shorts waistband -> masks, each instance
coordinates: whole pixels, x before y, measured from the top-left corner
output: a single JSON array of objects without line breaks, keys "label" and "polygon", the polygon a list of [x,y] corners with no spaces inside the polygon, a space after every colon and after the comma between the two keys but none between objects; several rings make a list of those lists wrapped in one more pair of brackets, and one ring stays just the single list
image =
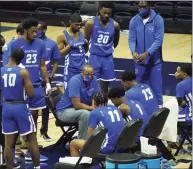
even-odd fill
[{"label": "shorts waistband", "polygon": [[22,100],[24,101],[20,100],[11,100],[3,99],[2,101],[7,103],[16,104],[26,104],[26,101]]}]

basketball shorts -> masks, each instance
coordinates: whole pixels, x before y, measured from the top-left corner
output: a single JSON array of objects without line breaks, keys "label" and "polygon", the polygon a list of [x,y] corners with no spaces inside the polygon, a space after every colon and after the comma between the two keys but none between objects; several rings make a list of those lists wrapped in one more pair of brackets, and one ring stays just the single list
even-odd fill
[{"label": "basketball shorts", "polygon": [[178,122],[180,122],[191,121],[192,119],[192,113],[191,109],[190,111],[188,107],[184,108],[179,108],[180,110],[179,111],[178,118]]},{"label": "basketball shorts", "polygon": [[31,133],[36,132],[36,129],[33,118],[30,111],[29,112],[28,106],[27,104],[9,103],[4,102],[2,105],[2,126],[3,130],[2,133],[6,135],[8,135],[18,133],[22,136],[24,136]]},{"label": "basketball shorts", "polygon": [[114,69],[114,62],[113,55],[105,56],[105,57],[94,55],[90,55],[88,59],[88,63],[92,65],[94,69],[95,77],[96,75],[97,80],[108,81],[112,81],[116,80]]},{"label": "basketball shorts", "polygon": [[29,109],[32,110],[38,110],[46,108],[45,93],[45,92],[42,86],[40,85],[38,86],[34,86],[34,94],[33,96],[28,98]]}]

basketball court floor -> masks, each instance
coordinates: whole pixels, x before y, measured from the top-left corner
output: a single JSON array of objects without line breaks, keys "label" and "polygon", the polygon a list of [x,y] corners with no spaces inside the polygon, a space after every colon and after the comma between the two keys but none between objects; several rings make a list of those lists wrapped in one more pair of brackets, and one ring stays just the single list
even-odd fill
[{"label": "basketball court floor", "polygon": [[[190,57],[192,53],[192,35],[180,34],[165,34],[164,38],[163,47],[163,58],[167,63],[186,62],[190,63],[191,62],[191,58]],[[123,63],[125,69],[124,59],[131,59],[132,57],[128,47],[128,35],[126,34],[121,34],[120,39],[119,46],[115,49],[114,56],[116,58],[115,62],[118,61],[123,61],[119,63],[119,69],[121,69]],[[49,128],[48,135],[52,138],[52,142],[44,142],[39,136],[39,130],[41,126],[41,117],[39,117],[38,132],[38,138],[39,144],[43,145],[45,147],[54,144],[62,134],[61,129],[56,127],[54,117],[50,113]],[[15,29],[18,24],[14,23],[1,23],[1,33],[4,37],[6,40],[6,42],[9,42],[16,33],[15,34]],[[50,39],[56,40],[57,35],[63,31],[65,27],[62,27],[48,26],[47,35]],[[189,162],[184,162],[186,163],[180,163],[176,166],[173,168],[188,168],[189,164]],[[182,154],[184,155],[179,155],[175,158],[179,159],[182,159],[191,160],[192,156]],[[167,69],[166,72],[170,72],[172,74],[176,73],[175,72],[176,67],[172,68],[171,67],[166,65],[165,69]],[[174,94],[171,95],[167,94],[167,97],[165,94],[164,98],[164,102],[174,96]],[[164,81],[163,79],[163,86],[167,79]],[[171,85],[170,89],[174,88]]]}]

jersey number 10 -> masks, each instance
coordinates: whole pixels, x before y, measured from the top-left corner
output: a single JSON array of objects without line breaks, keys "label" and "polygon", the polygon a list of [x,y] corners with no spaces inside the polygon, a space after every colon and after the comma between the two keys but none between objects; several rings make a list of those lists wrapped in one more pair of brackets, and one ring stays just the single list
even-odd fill
[{"label": "jersey number 10", "polygon": [[16,80],[16,74],[10,73],[12,74],[5,74],[2,76],[4,80],[4,87],[9,87],[7,86],[11,87],[15,86]]}]

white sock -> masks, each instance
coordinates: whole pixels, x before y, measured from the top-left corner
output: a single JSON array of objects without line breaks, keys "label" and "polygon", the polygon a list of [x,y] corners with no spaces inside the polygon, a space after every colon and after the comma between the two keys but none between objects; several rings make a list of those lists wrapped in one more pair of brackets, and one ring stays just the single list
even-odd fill
[{"label": "white sock", "polygon": [[36,166],[38,167],[34,167],[34,169],[40,169],[40,166]]}]

